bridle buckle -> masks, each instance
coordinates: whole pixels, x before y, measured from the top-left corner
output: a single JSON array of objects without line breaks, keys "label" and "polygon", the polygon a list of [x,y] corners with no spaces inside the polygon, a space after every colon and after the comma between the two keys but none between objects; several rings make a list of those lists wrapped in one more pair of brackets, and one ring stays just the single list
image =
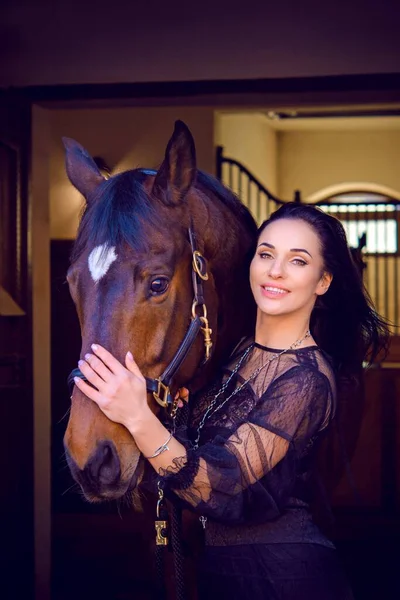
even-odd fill
[{"label": "bridle buckle", "polygon": [[202,281],[207,281],[209,277],[207,271],[205,260],[202,254],[198,250],[194,250],[192,257],[192,266],[195,273],[199,276]]},{"label": "bridle buckle", "polygon": [[153,391],[153,396],[156,401],[161,407],[166,408],[167,408],[169,404],[168,399],[170,396],[170,390],[169,386],[165,385],[160,379],[157,379],[158,388],[157,391]]}]

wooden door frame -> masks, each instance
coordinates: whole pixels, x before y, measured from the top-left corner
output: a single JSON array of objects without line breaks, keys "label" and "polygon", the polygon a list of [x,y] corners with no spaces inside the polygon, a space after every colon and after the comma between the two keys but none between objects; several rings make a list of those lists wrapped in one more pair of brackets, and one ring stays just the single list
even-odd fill
[{"label": "wooden door frame", "polygon": [[51,374],[50,351],[51,342],[50,319],[50,213],[48,168],[49,164],[50,134],[48,111],[33,103],[31,114],[32,120],[31,131],[30,220],[32,293],[33,341],[32,345],[33,357],[33,426],[34,442],[33,446],[34,478],[34,528],[35,598],[42,600],[50,600],[51,594],[51,419]]},{"label": "wooden door frame", "polygon": [[336,104],[343,105],[391,104],[400,102],[400,73],[390,73],[263,79],[182,81],[143,83],[93,84],[60,85],[50,86],[31,86],[13,89],[31,102],[53,109],[60,108],[83,108],[87,107],[124,106],[197,105],[241,107],[262,107],[273,105],[299,106]]}]

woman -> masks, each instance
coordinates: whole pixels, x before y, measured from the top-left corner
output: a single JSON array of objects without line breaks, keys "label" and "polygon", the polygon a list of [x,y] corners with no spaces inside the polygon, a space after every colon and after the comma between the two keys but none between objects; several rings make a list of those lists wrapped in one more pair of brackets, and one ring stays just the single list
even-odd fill
[{"label": "woman", "polygon": [[260,227],[256,251],[250,267],[250,282],[257,308],[255,339],[242,341],[213,385],[195,399],[190,421],[189,443],[184,444],[172,436],[148,406],[145,381],[131,354],[126,355],[126,368],[103,348],[93,344],[93,353],[80,362],[80,369],[96,390],[78,378],[75,384],[102,409],[107,417],[126,426],[143,454],[160,475],[164,486],[198,513],[205,525],[206,549],[200,572],[200,596],[204,598],[342,600],[351,599],[352,595],[338,562],[334,546],[313,523],[309,510],[312,466],[317,444],[328,429],[336,410],[337,389],[351,385],[364,360],[373,360],[387,337],[386,325],[373,310],[351,258],[343,227],[337,219],[312,206],[290,203],[283,206]]}]

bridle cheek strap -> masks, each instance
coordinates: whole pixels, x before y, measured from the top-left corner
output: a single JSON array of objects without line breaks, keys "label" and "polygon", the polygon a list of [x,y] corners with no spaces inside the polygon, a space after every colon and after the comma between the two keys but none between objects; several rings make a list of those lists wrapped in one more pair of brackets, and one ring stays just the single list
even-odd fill
[{"label": "bridle cheek strap", "polygon": [[[192,306],[191,322],[184,338],[170,363],[159,378],[155,379],[146,378],[147,390],[153,394],[153,396],[159,405],[168,410],[170,416],[174,417],[176,413],[178,405],[178,401],[171,397],[170,386],[173,378],[183,363],[196,340],[200,331],[204,334],[205,356],[202,364],[208,361],[211,355],[212,343],[211,337],[212,331],[209,326],[207,315],[207,309],[205,303],[203,283],[208,280],[207,264],[206,260],[197,248],[196,238],[192,227],[189,227],[188,233],[192,252],[192,283],[194,296]],[[202,314],[198,314],[200,310]]]}]

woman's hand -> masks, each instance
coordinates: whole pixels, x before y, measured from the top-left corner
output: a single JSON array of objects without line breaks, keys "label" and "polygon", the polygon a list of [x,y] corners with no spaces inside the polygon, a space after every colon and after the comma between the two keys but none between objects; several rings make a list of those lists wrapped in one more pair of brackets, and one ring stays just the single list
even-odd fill
[{"label": "woman's hand", "polygon": [[123,425],[130,431],[134,428],[135,423],[146,417],[150,411],[147,401],[146,381],[134,360],[132,355],[129,351],[125,358],[125,368],[109,351],[97,344],[92,345],[93,354],[85,354],[85,360],[80,360],[78,364],[82,373],[94,387],[85,382],[79,377],[74,378],[75,384],[86,396],[97,404],[102,411],[110,420]]},{"label": "woman's hand", "polygon": [[175,400],[178,400],[178,407],[181,408],[184,406],[184,402],[188,403],[189,399],[189,391],[186,387],[181,387],[177,392],[175,396]]}]

